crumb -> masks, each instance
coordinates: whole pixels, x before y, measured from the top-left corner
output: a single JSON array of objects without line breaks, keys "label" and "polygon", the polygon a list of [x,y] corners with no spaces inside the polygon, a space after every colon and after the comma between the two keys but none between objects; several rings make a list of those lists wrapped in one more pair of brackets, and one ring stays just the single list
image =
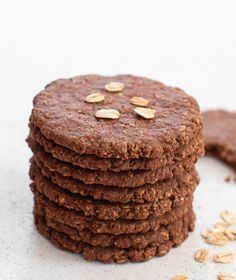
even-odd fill
[{"label": "crumb", "polygon": [[236,183],[236,176],[231,175],[227,175],[226,177],[225,175],[224,181],[227,182],[232,182],[232,181]]},{"label": "crumb", "polygon": [[[226,182],[230,182],[232,178],[231,177],[230,175],[229,175],[225,177],[224,180]],[[235,179],[236,179],[236,178],[235,177]]]}]

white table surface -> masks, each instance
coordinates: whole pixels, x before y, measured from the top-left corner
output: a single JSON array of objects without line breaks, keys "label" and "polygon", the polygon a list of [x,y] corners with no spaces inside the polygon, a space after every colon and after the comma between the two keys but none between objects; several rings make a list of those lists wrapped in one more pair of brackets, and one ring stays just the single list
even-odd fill
[{"label": "white table surface", "polygon": [[[191,1],[187,0],[169,1],[120,0],[80,1],[73,0],[13,1],[0,1],[0,174],[0,279],[45,279],[78,279],[93,280],[108,279],[119,280],[130,279],[165,280],[176,274],[185,273],[192,279],[200,280],[215,279],[218,272],[223,271],[233,272],[236,277],[236,263],[221,265],[210,262],[204,265],[194,262],[193,255],[195,250],[206,246],[202,240],[199,233],[202,227],[210,225],[218,220],[218,212],[225,209],[236,212],[236,183],[224,183],[224,177],[232,172],[228,167],[216,160],[209,158],[202,159],[197,166],[201,176],[201,183],[196,193],[194,202],[197,215],[197,226],[195,231],[181,247],[173,250],[164,258],[155,258],[147,263],[119,265],[106,265],[86,262],[79,256],[58,250],[36,232],[32,217],[32,196],[29,189],[28,160],[31,154],[25,142],[28,130],[27,125],[34,95],[53,79],[88,73],[110,74],[121,73],[130,73],[158,79],[168,84],[179,86],[198,99],[202,109],[217,108],[236,109],[236,37],[235,33],[236,21],[236,4],[235,0],[217,1]],[[226,247],[236,252],[236,242]],[[211,247],[213,252],[217,252],[222,248]]]}]

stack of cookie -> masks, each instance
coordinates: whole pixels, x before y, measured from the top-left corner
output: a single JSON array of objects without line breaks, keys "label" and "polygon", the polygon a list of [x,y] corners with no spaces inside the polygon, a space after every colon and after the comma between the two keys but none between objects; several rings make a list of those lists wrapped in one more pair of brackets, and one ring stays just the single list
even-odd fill
[{"label": "stack of cookie", "polygon": [[164,256],[172,247],[180,245],[186,238],[189,231],[193,230],[195,217],[192,207],[193,193],[199,181],[195,166],[196,161],[204,154],[202,134],[202,119],[196,101],[179,89],[166,86],[159,82],[144,78],[127,75],[108,77],[89,75],[58,80],[50,84],[34,98],[34,107],[29,122],[30,132],[27,141],[33,153],[31,161],[30,174],[32,181],[31,188],[34,195],[34,216],[37,229],[57,246],[70,251],[83,254],[86,259],[122,263],[129,261],[145,261],[154,256]]}]

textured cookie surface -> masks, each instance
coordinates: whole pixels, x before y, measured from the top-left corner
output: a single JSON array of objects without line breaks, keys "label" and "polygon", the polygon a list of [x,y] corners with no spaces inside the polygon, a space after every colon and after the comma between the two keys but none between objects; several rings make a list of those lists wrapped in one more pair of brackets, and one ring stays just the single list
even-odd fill
[{"label": "textured cookie surface", "polygon": [[156,231],[160,228],[161,225],[167,225],[173,222],[182,217],[187,213],[192,211],[192,197],[189,197],[189,199],[186,203],[179,207],[174,208],[169,212],[164,214],[163,216],[157,217],[150,216],[147,220],[127,220],[122,219],[112,220],[103,220],[99,219],[94,216],[87,217],[80,212],[68,209],[64,207],[58,205],[49,200],[43,195],[35,191],[34,195],[35,205],[35,212],[46,217],[47,219],[52,220],[56,222],[64,224],[77,229],[81,231],[88,229],[94,233],[104,233],[116,235],[136,233],[145,233],[151,230]]},{"label": "textured cookie surface", "polygon": [[46,152],[50,153],[53,157],[66,162],[71,163],[76,166],[84,168],[105,171],[110,170],[116,172],[124,170],[155,170],[166,165],[174,164],[174,163],[182,160],[192,154],[198,154],[199,157],[204,155],[204,143],[203,138],[201,133],[194,138],[188,145],[182,145],[172,153],[164,153],[161,158],[142,158],[126,160],[119,159],[113,158],[101,158],[94,155],[81,155],[77,153],[72,150],[65,147],[57,144],[53,141],[47,139],[40,131],[36,126],[30,125],[30,134],[27,140],[29,144],[35,141],[43,147]]},{"label": "textured cookie surface", "polygon": [[95,216],[103,220],[115,220],[119,218],[126,219],[130,219],[141,220],[146,219],[150,216],[158,217],[169,211],[175,207],[183,205],[189,198],[192,194],[195,188],[195,186],[188,192],[179,193],[175,193],[171,196],[169,198],[159,199],[151,203],[125,203],[127,204],[119,203],[112,203],[100,200],[95,200],[90,198],[86,198],[81,196],[77,194],[74,194],[61,188],[50,180],[45,177],[40,173],[34,175],[34,180],[31,186],[33,192],[37,191],[46,196],[50,200],[61,206],[78,211],[82,211],[85,216]]},{"label": "textured cookie surface", "polygon": [[[120,75],[112,77],[106,77],[94,75],[89,75],[85,76],[79,76],[74,78],[58,80],[50,84],[39,94],[34,98],[34,108],[31,115],[30,122],[41,130],[42,134],[48,138],[59,144],[75,151],[80,154],[90,154],[102,157],[127,159],[140,157],[155,158],[161,157],[165,152],[171,153],[183,144],[188,144],[202,128],[202,120],[198,105],[194,99],[186,94],[180,89],[166,86],[159,82],[144,78],[127,75]],[[148,120],[138,116],[134,111],[135,106],[130,103],[130,99],[135,96],[140,96],[146,98],[149,102],[148,107],[156,110],[154,119]],[[120,118],[115,120],[99,119],[95,118],[95,112],[100,109],[117,109],[120,113]],[[95,92],[101,92],[105,98],[104,102],[89,104],[84,101],[86,96]],[[119,93],[115,93],[107,92],[104,87],[108,82],[120,82],[124,84],[124,89]]]},{"label": "textured cookie surface", "polygon": [[139,203],[152,202],[163,199],[168,199],[174,195],[179,196],[186,196],[190,194],[194,190],[196,186],[199,182],[199,178],[195,168],[189,172],[185,171],[181,177],[174,177],[151,185],[147,184],[143,186],[134,188],[126,188],[112,187],[101,185],[91,185],[85,184],[81,181],[71,178],[65,177],[60,174],[56,172],[52,172],[47,168],[42,164],[44,163],[38,161],[39,167],[33,160],[30,168],[30,176],[33,181],[35,176],[40,173],[48,178],[55,184],[66,190],[70,191],[71,193],[78,194],[84,197],[90,197],[97,200],[103,200],[111,202],[116,202],[125,203],[132,202]]},{"label": "textured cookie surface", "polygon": [[76,253],[81,253],[86,259],[91,260],[96,260],[107,263],[114,262],[120,263],[124,263],[129,261],[138,262],[145,261],[155,256],[163,256],[174,246],[179,246],[187,237],[189,231],[193,229],[193,217],[190,215],[185,218],[174,226],[171,230],[169,240],[159,245],[150,245],[142,249],[136,249],[132,248],[126,249],[111,247],[106,248],[95,246],[90,245],[81,241],[72,240],[68,235],[60,232],[46,225],[46,224],[43,218],[39,216],[35,216],[35,222],[36,226],[40,233],[51,240],[53,244],[63,249]]},{"label": "textured cookie surface", "polygon": [[182,226],[188,217],[194,217],[192,211],[191,211],[182,217],[171,223],[165,226],[161,226],[157,231],[148,231],[147,233],[127,234],[118,235],[106,234],[97,234],[93,233],[89,230],[80,231],[77,229],[55,221],[47,218],[39,214],[35,213],[36,216],[41,216],[45,221],[48,226],[60,232],[67,234],[72,240],[84,242],[94,246],[105,247],[113,247],[126,249],[129,248],[134,248],[138,249],[147,247],[148,246],[159,246],[172,238],[174,234],[178,234],[175,228]]},{"label": "textured cookie surface", "polygon": [[232,112],[220,110],[210,110],[212,111],[207,111],[203,113],[204,121],[204,137],[206,149],[208,152],[216,156],[230,164],[232,167],[236,168],[236,112]]},{"label": "textured cookie surface", "polygon": [[50,171],[54,171],[66,177],[71,177],[79,180],[87,184],[99,184],[108,186],[129,187],[136,187],[141,186],[145,184],[153,184],[159,181],[176,176],[180,176],[187,170],[192,170],[198,158],[198,155],[194,154],[187,158],[172,165],[168,165],[160,168],[157,170],[140,170],[115,172],[109,171],[103,171],[84,169],[77,166],[71,165],[73,164],[65,163],[52,157],[50,154],[45,152],[41,147],[37,145],[30,145],[33,152],[35,161],[41,161]]}]

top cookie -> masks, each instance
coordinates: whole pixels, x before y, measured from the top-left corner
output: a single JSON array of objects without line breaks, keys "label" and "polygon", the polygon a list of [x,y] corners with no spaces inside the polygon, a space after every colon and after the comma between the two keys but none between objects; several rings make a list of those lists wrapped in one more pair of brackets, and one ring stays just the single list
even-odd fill
[{"label": "top cookie", "polygon": [[[161,157],[165,153],[172,153],[180,146],[188,143],[202,130],[202,119],[197,102],[180,89],[166,86],[159,82],[145,78],[126,75],[119,75],[112,77],[107,77],[95,75],[89,75],[76,77],[69,79],[62,79],[55,81],[50,84],[34,98],[34,108],[31,115],[30,122],[39,128],[42,134],[51,140],[80,154],[90,154],[105,158],[114,158],[129,159],[142,157],[151,158]],[[147,112],[136,108],[141,105],[151,109]],[[115,109],[108,112],[108,116],[115,119],[106,119],[107,111],[98,111],[102,109]],[[93,93],[101,93],[98,95],[87,96]],[[116,82],[121,84],[112,84]]]}]

